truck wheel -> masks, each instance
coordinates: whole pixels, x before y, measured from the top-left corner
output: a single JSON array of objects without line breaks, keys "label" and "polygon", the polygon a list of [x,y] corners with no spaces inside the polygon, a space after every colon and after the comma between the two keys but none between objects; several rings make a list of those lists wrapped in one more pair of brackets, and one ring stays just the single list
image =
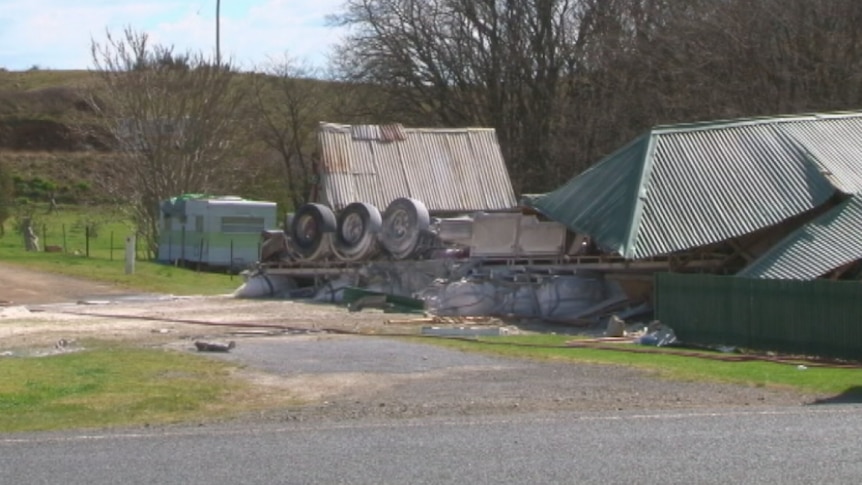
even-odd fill
[{"label": "truck wheel", "polygon": [[430,216],[424,203],[416,199],[408,198],[399,198],[390,203],[383,214],[383,226],[379,239],[384,248],[397,260],[407,259],[416,255],[422,248],[422,242],[426,240],[425,234],[430,226]]},{"label": "truck wheel", "polygon": [[301,206],[292,219],[291,236],[296,251],[305,259],[321,259],[330,253],[330,234],[336,230],[337,225],[334,213],[326,205],[312,203]]},{"label": "truck wheel", "polygon": [[379,244],[377,238],[382,226],[382,217],[379,210],[373,205],[360,202],[350,204],[339,213],[337,229],[333,239],[333,250],[338,258],[345,261],[358,261],[371,258],[379,251]]}]

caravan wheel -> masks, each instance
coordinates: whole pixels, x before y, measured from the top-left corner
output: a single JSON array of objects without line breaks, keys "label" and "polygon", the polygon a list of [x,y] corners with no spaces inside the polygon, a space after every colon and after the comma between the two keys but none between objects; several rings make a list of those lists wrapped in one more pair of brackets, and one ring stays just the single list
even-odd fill
[{"label": "caravan wheel", "polygon": [[421,201],[410,198],[399,198],[390,203],[383,216],[383,226],[379,239],[386,250],[397,260],[407,259],[416,255],[420,250],[430,225],[430,216],[426,207]]},{"label": "caravan wheel", "polygon": [[338,258],[345,261],[357,261],[373,257],[379,250],[377,236],[382,226],[382,217],[379,210],[371,204],[358,202],[347,205],[340,213],[338,219],[337,230],[333,239],[333,250]]}]

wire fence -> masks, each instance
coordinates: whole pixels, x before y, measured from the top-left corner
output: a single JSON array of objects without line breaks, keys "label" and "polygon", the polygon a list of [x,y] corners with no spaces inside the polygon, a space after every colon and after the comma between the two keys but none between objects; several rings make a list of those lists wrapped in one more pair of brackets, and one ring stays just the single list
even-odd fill
[{"label": "wire fence", "polygon": [[[38,238],[37,249],[47,252],[72,254],[89,258],[113,260],[122,260],[125,256],[127,237],[134,236],[135,246],[134,250],[136,259],[150,259],[151,252],[148,243],[140,242],[144,239],[134,231],[126,229],[101,229],[94,225],[74,225],[68,226],[64,224],[54,225],[42,224],[37,228],[33,228],[33,234]],[[25,239],[29,236],[25,234]]]}]

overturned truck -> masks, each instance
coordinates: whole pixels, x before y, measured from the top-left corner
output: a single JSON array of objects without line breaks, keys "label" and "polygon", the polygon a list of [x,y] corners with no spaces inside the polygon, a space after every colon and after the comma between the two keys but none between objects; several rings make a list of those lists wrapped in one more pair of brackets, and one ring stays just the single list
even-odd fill
[{"label": "overturned truck", "polygon": [[624,311],[649,302],[650,289],[640,278],[618,276],[665,267],[668,261],[633,262],[598,253],[588,239],[518,203],[493,128],[445,129],[405,128],[399,125],[342,125],[322,123],[318,131],[318,183],[313,200],[286,218],[283,230],[264,232],[259,266],[244,288],[247,294],[305,295],[336,302],[343,296],[343,288],[359,287],[388,294],[419,297],[437,314],[460,315],[509,315],[576,321],[611,309]]}]

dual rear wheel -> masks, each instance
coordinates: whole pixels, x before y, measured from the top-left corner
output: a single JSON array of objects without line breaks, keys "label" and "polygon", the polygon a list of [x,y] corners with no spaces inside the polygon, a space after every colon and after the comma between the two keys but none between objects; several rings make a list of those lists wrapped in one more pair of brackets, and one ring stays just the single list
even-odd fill
[{"label": "dual rear wheel", "polygon": [[348,205],[337,216],[325,205],[313,203],[302,206],[295,214],[290,223],[290,234],[297,252],[302,260],[321,260],[333,253],[341,261],[360,261],[372,258],[380,253],[382,247],[393,259],[400,260],[418,256],[425,248],[430,224],[430,217],[427,209],[421,201],[409,198],[399,198],[390,203],[383,215],[371,204],[356,202]]}]

